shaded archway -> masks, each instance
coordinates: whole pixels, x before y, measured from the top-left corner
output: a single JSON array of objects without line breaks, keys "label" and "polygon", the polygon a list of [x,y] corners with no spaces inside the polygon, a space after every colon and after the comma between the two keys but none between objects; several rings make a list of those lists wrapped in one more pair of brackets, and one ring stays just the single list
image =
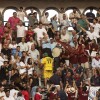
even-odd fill
[{"label": "shaded archway", "polygon": [[90,12],[91,9],[93,9],[93,12],[95,15],[96,16],[98,8],[93,6],[91,6],[86,8],[85,8],[83,12],[83,14],[87,15],[85,14],[89,12]]},{"label": "shaded archway", "polygon": [[49,21],[51,21],[51,18],[55,15],[59,16],[58,15],[59,11],[60,13],[59,9],[58,9],[55,7],[50,7],[46,8],[43,12],[42,14],[43,16],[45,12],[48,12],[49,13],[48,20]]}]

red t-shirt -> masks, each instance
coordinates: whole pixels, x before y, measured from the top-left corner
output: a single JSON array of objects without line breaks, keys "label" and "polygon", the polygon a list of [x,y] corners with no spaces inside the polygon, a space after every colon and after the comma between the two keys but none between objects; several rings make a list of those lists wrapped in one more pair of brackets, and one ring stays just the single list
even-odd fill
[{"label": "red t-shirt", "polygon": [[88,100],[88,97],[89,91],[84,92],[84,91],[81,90],[83,89],[79,89],[79,99],[77,100]]},{"label": "red t-shirt", "polygon": [[22,92],[21,92],[25,99],[25,100],[29,100],[30,99],[28,91],[23,90]]},{"label": "red t-shirt", "polygon": [[75,100],[75,93],[67,93],[68,95],[68,100]]},{"label": "red t-shirt", "polygon": [[49,99],[50,100],[57,99],[57,94],[51,93],[50,92]]},{"label": "red t-shirt", "polygon": [[36,93],[34,97],[34,100],[42,100],[42,97],[40,93]]},{"label": "red t-shirt", "polygon": [[8,20],[8,21],[10,24],[12,29],[15,30],[16,30],[16,27],[20,20],[18,17],[10,17]]},{"label": "red t-shirt", "polygon": [[70,63],[75,64],[79,63],[78,62],[78,55],[74,55],[72,56],[71,56],[69,60],[70,60]]},{"label": "red t-shirt", "polygon": [[88,52],[86,51],[84,51],[84,53],[79,54],[79,58],[77,59],[79,59],[79,63],[84,63],[88,62],[88,56],[87,58]]}]

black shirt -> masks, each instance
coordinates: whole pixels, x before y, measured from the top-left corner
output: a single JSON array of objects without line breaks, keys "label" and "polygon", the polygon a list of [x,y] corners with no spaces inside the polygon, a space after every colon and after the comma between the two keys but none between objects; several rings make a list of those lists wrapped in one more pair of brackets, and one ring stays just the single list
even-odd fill
[{"label": "black shirt", "polygon": [[61,77],[56,74],[54,74],[49,80],[50,83],[56,85],[60,85]]}]

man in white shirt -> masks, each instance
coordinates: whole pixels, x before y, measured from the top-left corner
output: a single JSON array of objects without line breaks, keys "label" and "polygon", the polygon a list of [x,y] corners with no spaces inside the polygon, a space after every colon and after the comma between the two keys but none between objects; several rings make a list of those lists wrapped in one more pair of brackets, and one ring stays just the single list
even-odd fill
[{"label": "man in white shirt", "polygon": [[24,51],[28,51],[28,47],[26,42],[25,44],[25,38],[22,38],[22,42],[21,42],[17,45],[20,46],[20,50],[21,52]]},{"label": "man in white shirt", "polygon": [[1,98],[4,98],[5,95],[4,88],[1,83],[0,85],[0,100],[4,100],[2,99]]},{"label": "man in white shirt", "polygon": [[95,30],[94,32],[94,27],[90,26],[90,31],[85,30],[84,28],[79,25],[78,25],[82,30],[83,31],[87,34],[87,38],[88,36],[90,40],[95,39],[96,43],[97,41],[98,35],[97,37]]},{"label": "man in white shirt", "polygon": [[36,33],[38,45],[40,46],[40,42],[42,38],[43,38],[46,33],[47,35],[47,32],[45,28],[43,28],[42,23],[39,23],[39,27],[35,28],[34,31]]},{"label": "man in white shirt", "polygon": [[24,22],[25,12],[24,13],[23,7],[20,7],[19,11],[17,13],[19,19],[23,22]]},{"label": "man in white shirt", "polygon": [[69,19],[71,19],[72,23],[74,19],[79,19],[80,17],[79,13],[78,13],[76,8],[75,8],[72,10],[74,11],[69,14]]},{"label": "man in white shirt", "polygon": [[10,91],[11,90],[7,89],[5,91],[6,97],[5,95],[4,100],[15,100],[14,97],[10,96]]},{"label": "man in white shirt", "polygon": [[19,21],[19,24],[17,26],[17,43],[21,42],[22,37],[25,37],[26,35],[25,30],[26,32],[25,27],[26,26],[24,26],[22,21]]},{"label": "man in white shirt", "polygon": [[31,49],[31,45],[33,44],[36,45],[36,41],[33,40],[33,37],[30,37],[30,41],[27,42],[28,47],[28,51],[32,50]]},{"label": "man in white shirt", "polygon": [[98,23],[98,19],[96,17],[94,20],[93,18],[93,23],[90,23],[86,18],[86,22],[92,27],[94,27],[95,37],[100,38],[99,31],[100,33],[100,24]]},{"label": "man in white shirt", "polygon": [[35,61],[39,60],[40,59],[40,55],[38,50],[36,48],[35,50],[35,45],[33,43],[31,46],[31,50],[29,52],[29,56]]},{"label": "man in white shirt", "polygon": [[70,39],[70,36],[68,31],[66,27],[65,26],[62,30],[61,37],[61,41],[66,41],[67,43]]},{"label": "man in white shirt", "polygon": [[92,59],[92,67],[95,68],[100,68],[100,60],[99,55],[100,54],[96,53],[96,57]]},{"label": "man in white shirt", "polygon": [[60,12],[58,15],[58,20],[60,25],[63,19],[63,15],[66,15],[66,19],[67,18],[68,18],[67,14],[65,14],[64,8],[62,8],[61,7]]},{"label": "man in white shirt", "polygon": [[41,23],[44,25],[49,25],[50,22],[48,20],[49,13],[47,12],[42,16],[41,21]]}]

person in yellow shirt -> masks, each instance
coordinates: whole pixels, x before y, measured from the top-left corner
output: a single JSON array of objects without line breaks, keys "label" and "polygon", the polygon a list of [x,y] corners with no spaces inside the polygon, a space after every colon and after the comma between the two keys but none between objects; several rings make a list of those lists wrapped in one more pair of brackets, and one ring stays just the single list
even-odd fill
[{"label": "person in yellow shirt", "polygon": [[50,58],[46,52],[45,54],[44,52],[43,57],[41,61],[43,68],[43,74],[45,83],[45,87],[47,85],[47,81],[53,74],[53,59],[51,57]]}]

